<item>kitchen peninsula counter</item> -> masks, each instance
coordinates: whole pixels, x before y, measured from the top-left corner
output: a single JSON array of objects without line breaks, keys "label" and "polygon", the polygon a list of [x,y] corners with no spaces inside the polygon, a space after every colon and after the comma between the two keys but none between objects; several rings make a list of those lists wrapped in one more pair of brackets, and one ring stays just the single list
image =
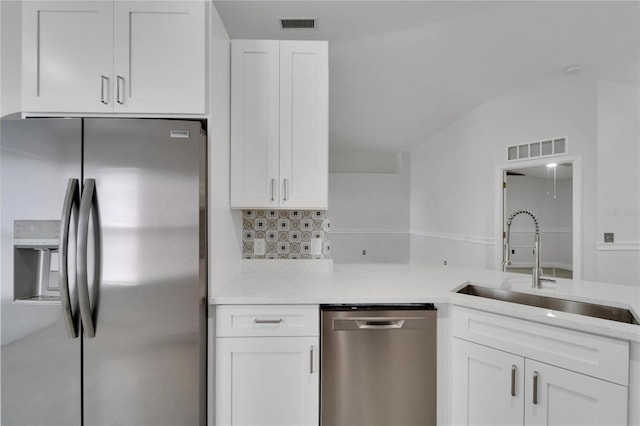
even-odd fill
[{"label": "kitchen peninsula counter", "polygon": [[[293,271],[285,266],[276,268],[245,268],[245,272],[237,275],[210,297],[209,302],[214,305],[263,304],[328,304],[427,303],[459,305],[509,316],[640,343],[640,326],[529,306],[455,293],[460,288],[469,283],[489,287],[620,307],[630,309],[637,318],[640,311],[640,287],[557,278],[555,283],[544,283],[541,289],[531,288],[531,276],[497,271],[460,268],[448,266],[428,266],[401,264],[336,264],[331,267],[330,262],[327,267],[297,268]],[[252,261],[251,265],[264,265],[270,261]]]}]

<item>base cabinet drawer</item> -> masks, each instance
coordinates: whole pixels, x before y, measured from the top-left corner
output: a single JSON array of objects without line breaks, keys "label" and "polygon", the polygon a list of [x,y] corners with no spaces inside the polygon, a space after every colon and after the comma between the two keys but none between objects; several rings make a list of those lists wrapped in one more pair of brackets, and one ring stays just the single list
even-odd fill
[{"label": "base cabinet drawer", "polygon": [[221,305],[216,308],[216,337],[244,337],[313,336],[319,336],[319,305]]}]

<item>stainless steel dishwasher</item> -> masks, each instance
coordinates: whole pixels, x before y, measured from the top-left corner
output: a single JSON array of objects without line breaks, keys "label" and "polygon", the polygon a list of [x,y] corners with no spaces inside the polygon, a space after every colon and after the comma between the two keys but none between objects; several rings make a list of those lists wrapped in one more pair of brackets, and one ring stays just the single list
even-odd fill
[{"label": "stainless steel dishwasher", "polygon": [[413,304],[409,305],[321,305],[321,426],[428,426],[436,424],[436,363],[437,313],[433,304]]}]

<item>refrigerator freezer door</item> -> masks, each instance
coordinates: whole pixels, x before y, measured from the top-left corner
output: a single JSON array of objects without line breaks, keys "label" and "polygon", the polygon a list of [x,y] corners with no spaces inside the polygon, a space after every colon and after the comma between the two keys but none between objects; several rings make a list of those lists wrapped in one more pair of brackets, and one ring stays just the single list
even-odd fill
[{"label": "refrigerator freezer door", "polygon": [[199,350],[207,344],[201,338],[201,303],[206,294],[204,274],[200,270],[201,240],[200,213],[204,212],[206,188],[200,169],[204,140],[198,122],[125,119],[85,119],[85,179],[95,179],[97,206],[91,213],[99,215],[101,250],[92,250],[94,230],[89,229],[88,281],[91,307],[95,321],[95,338],[84,337],[84,417],[86,425],[176,426],[201,424],[200,384],[207,377],[199,371],[203,360]]},{"label": "refrigerator freezer door", "polygon": [[[33,287],[30,282],[37,275],[19,262],[34,255],[27,248],[14,248],[14,221],[37,224],[43,221],[60,221],[68,179],[81,179],[81,120],[38,119],[18,120],[4,119],[0,125],[1,161],[1,231],[2,256],[0,265],[2,289],[1,324],[2,328],[1,385],[1,425],[25,425],[78,426],[81,421],[81,341],[69,337],[60,302],[51,302],[55,296],[51,296],[48,302],[32,301],[13,303],[14,287],[19,291],[21,286]],[[41,274],[49,272],[48,283],[54,286],[58,280],[59,269],[55,261],[55,248],[49,253],[47,264],[43,266]],[[73,278],[69,282],[72,298],[75,293],[75,282]],[[14,274],[15,261],[20,273]],[[72,234],[75,225],[71,222]]]}]

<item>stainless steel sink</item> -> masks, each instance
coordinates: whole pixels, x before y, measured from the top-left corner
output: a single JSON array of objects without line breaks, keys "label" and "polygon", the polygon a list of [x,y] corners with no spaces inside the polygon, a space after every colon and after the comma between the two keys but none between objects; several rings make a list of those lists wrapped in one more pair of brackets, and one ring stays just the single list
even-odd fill
[{"label": "stainless steel sink", "polygon": [[520,304],[554,310],[582,315],[626,323],[633,324],[640,324],[631,311],[625,308],[621,308],[597,304],[569,300],[545,296],[522,293],[468,284],[456,292],[458,293]]}]

